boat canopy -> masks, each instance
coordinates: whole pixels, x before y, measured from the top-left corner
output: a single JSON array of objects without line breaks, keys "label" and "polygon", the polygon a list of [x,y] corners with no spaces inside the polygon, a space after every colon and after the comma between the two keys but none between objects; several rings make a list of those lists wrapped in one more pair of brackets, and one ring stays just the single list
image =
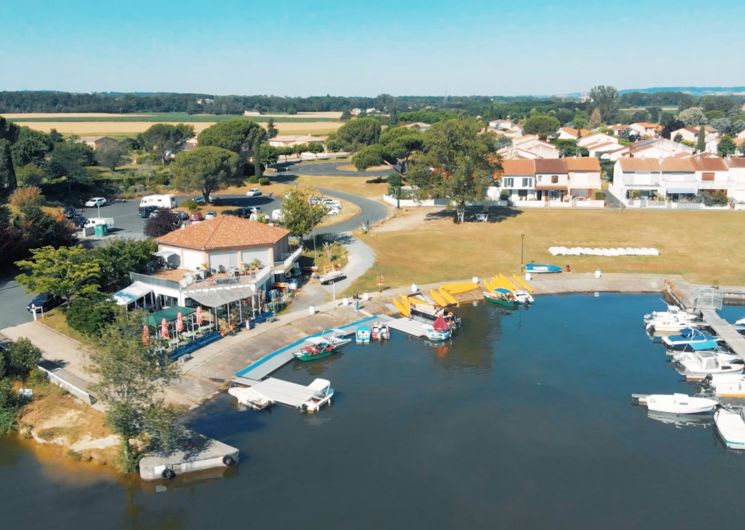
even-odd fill
[{"label": "boat canopy", "polygon": [[155,327],[160,325],[162,320],[171,321],[175,320],[180,312],[184,318],[185,317],[195,312],[194,308],[183,307],[179,306],[174,306],[151,314],[146,317],[148,325]]},{"label": "boat canopy", "polygon": [[310,337],[306,339],[306,342],[311,344],[318,345],[324,345],[330,344],[328,340],[322,337]]},{"label": "boat canopy", "polygon": [[329,380],[324,379],[320,378],[315,378],[308,386],[308,388],[316,392],[326,391],[325,390],[330,387],[331,383]]},{"label": "boat canopy", "polygon": [[502,294],[509,294],[511,291],[505,288],[498,288],[494,290],[496,291],[495,292]]},{"label": "boat canopy", "polygon": [[702,341],[696,342],[691,343],[691,347],[696,351],[700,351],[713,350],[718,347],[717,341],[713,340],[706,340]]}]

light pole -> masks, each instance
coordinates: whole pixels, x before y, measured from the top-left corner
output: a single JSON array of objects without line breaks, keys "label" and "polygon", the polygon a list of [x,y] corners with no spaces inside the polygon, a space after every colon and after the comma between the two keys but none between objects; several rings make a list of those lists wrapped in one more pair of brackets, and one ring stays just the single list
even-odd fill
[{"label": "light pole", "polygon": [[521,234],[521,251],[520,266],[520,270],[521,274],[522,274],[524,267],[524,245],[525,233]]},{"label": "light pole", "polygon": [[96,201],[97,211],[97,215],[99,219],[100,217],[100,205],[99,201]]}]

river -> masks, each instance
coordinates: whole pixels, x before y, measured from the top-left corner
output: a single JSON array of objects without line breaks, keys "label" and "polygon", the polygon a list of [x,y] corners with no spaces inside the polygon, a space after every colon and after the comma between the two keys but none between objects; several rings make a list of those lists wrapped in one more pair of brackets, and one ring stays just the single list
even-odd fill
[{"label": "river", "polygon": [[396,333],[388,345],[346,346],[343,353],[323,361],[288,365],[274,376],[306,384],[318,376],[330,379],[339,393],[332,407],[312,416],[278,406],[265,414],[238,410],[226,394],[206,404],[191,421],[195,429],[242,449],[242,463],[220,478],[178,479],[160,486],[120,480],[38,457],[17,441],[0,441],[0,510],[4,528],[73,529],[139,528],[150,529],[244,528],[301,529],[558,529],[641,529],[736,528],[742,523],[742,481],[745,474],[745,456],[724,449],[711,425],[682,427],[648,418],[645,409],[631,406],[630,393],[694,392],[667,364],[663,348],[644,336],[641,314],[661,307],[658,296],[603,294],[539,297],[534,307],[510,313],[485,305],[461,308],[465,329],[449,346],[435,348]]}]

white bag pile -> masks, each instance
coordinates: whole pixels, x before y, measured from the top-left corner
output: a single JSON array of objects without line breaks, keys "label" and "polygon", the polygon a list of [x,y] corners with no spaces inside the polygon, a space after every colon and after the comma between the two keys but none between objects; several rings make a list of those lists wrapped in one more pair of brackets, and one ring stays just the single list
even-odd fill
[{"label": "white bag pile", "polygon": [[555,246],[548,249],[553,256],[605,256],[609,257],[626,256],[660,256],[659,250],[655,248],[632,247],[604,248],[572,247],[567,247]]}]

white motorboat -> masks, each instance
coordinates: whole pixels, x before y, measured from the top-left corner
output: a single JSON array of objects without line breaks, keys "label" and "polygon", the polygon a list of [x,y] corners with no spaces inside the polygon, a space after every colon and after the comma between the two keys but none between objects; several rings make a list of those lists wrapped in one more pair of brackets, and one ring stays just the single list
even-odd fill
[{"label": "white motorboat", "polygon": [[690,376],[705,376],[711,374],[732,373],[741,372],[745,366],[740,359],[732,359],[732,356],[709,351],[697,351],[692,352],[683,352],[678,356],[675,357],[675,362],[679,368],[678,370],[681,375]]},{"label": "white motorboat", "polygon": [[676,333],[688,328],[697,328],[701,323],[687,316],[677,315],[662,316],[664,317],[655,318],[645,322],[645,326],[648,331],[656,333]]},{"label": "white motorboat", "polygon": [[262,410],[273,404],[274,402],[261,393],[250,387],[241,387],[237,386],[228,389],[228,393],[237,399],[238,403],[254,410]]},{"label": "white motorboat", "polygon": [[300,405],[301,410],[311,413],[316,412],[325,405],[330,405],[334,394],[334,390],[329,380],[317,378],[307,387],[313,391],[313,395]]},{"label": "white motorboat", "polygon": [[323,274],[318,277],[319,281],[322,285],[331,284],[346,278],[346,275],[343,270],[335,269]]},{"label": "white motorboat", "polygon": [[390,330],[387,324],[376,321],[372,326],[371,336],[371,340],[376,341],[385,341],[390,339]]},{"label": "white motorboat", "polygon": [[369,344],[371,340],[371,331],[370,327],[365,325],[366,326],[359,326],[356,331],[355,336],[355,340],[357,344]]},{"label": "white motorboat", "polygon": [[671,352],[673,362],[678,362],[686,358],[686,354],[693,353],[715,354],[720,362],[737,364],[742,362],[741,358],[737,355],[720,349],[714,349],[710,350],[696,350]]},{"label": "white motorboat", "polygon": [[452,333],[450,329],[439,329],[432,325],[426,324],[422,324],[424,335],[427,339],[431,341],[436,342],[444,341],[451,338]]},{"label": "white motorboat", "polygon": [[697,345],[705,345],[708,347],[702,349],[713,349],[719,339],[715,336],[709,335],[695,328],[685,328],[678,334],[670,335],[662,337],[662,342],[668,349],[677,350],[683,350],[686,346]]},{"label": "white motorboat", "polygon": [[534,303],[534,299],[531,294],[527,291],[518,289],[512,291],[515,299],[518,303],[526,305]]},{"label": "white motorboat", "polygon": [[718,401],[710,398],[691,396],[684,394],[677,393],[669,395],[640,395],[636,397],[640,405],[646,406],[649,411],[673,414],[703,414],[711,412],[718,405]]},{"label": "white motorboat", "polygon": [[674,305],[667,304],[667,311],[655,311],[644,315],[644,323],[647,324],[655,320],[661,320],[674,317],[691,320],[697,320],[696,315],[689,313]]},{"label": "white motorboat", "polygon": [[732,449],[745,450],[745,419],[743,410],[736,411],[728,409],[722,408],[715,412],[714,419],[718,433],[727,447]]},{"label": "white motorboat", "polygon": [[738,373],[731,373],[729,374],[715,374],[709,377],[703,382],[702,386],[711,390],[716,396],[726,398],[745,398],[745,375]]}]

